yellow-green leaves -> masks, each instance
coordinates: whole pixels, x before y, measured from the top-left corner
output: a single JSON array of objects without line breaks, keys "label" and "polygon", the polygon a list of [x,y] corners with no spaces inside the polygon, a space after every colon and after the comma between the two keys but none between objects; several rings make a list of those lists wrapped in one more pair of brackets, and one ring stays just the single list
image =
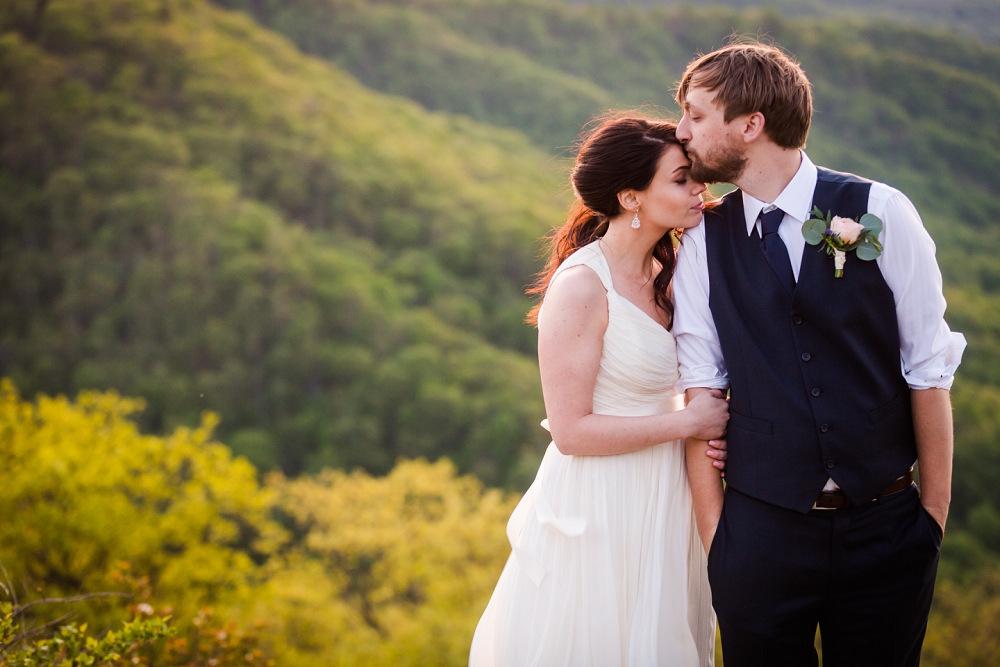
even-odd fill
[{"label": "yellow-green leaves", "polygon": [[121,589],[111,574],[119,561],[128,561],[134,570],[149,575],[156,594],[192,610],[202,603],[234,599],[245,591],[257,560],[273,550],[281,531],[268,517],[270,495],[258,486],[254,469],[245,460],[233,459],[227,448],[208,439],[216,418],[207,413],[198,429],[179,429],[167,437],[143,436],[128,418],[142,403],[110,393],[85,392],[73,403],[64,398],[39,397],[37,403],[22,402],[9,380],[0,384],[0,461],[6,474],[0,493],[0,561],[48,594]]},{"label": "yellow-green leaves", "polygon": [[325,472],[316,478],[275,482],[283,510],[294,520],[294,532],[305,533],[289,564],[268,583],[268,595],[272,618],[280,619],[285,655],[294,665],[461,665],[466,661],[472,633],[509,552],[504,529],[515,499],[495,490],[485,491],[474,477],[457,477],[451,463],[402,462],[385,478],[375,478],[362,473]]},{"label": "yellow-green leaves", "polygon": [[[274,473],[261,485],[252,466],[211,439],[212,415],[206,415],[199,429],[179,429],[166,438],[141,434],[129,417],[142,403],[110,393],[85,392],[76,401],[40,396],[34,403],[22,400],[8,379],[0,385],[0,459],[6,474],[0,491],[0,559],[15,580],[41,589],[42,594],[125,589],[136,592],[129,607],[135,614],[174,614],[179,628],[216,628],[211,636],[196,632],[167,645],[166,653],[181,665],[198,644],[220,656],[261,658],[254,639],[239,629],[259,624],[254,634],[280,664],[295,667],[343,665],[460,665],[466,660],[471,635],[509,553],[504,529],[516,497],[485,488],[472,476],[458,476],[451,462],[401,461],[387,477],[333,471],[289,481]],[[86,639],[85,627],[60,630],[59,641],[74,641],[95,655],[98,640],[125,656],[126,628],[103,637]],[[94,598],[76,607],[84,620],[122,620],[126,615],[116,598]],[[208,602],[217,608],[222,619],[240,623],[224,631],[201,607]],[[50,607],[36,607],[38,619],[51,620]],[[10,604],[0,607],[0,615],[11,615]]]}]

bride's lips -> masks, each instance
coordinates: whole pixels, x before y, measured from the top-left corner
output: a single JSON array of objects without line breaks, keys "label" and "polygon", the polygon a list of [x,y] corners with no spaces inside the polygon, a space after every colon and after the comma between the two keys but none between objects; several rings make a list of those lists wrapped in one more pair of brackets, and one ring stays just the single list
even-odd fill
[{"label": "bride's lips", "polygon": [[692,207],[692,210],[701,211],[703,211],[705,206],[704,202],[699,202],[698,204]]}]

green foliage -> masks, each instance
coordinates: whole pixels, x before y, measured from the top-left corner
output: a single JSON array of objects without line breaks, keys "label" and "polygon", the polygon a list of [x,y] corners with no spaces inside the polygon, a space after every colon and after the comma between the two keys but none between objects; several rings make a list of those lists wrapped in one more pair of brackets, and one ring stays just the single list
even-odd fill
[{"label": "green foliage", "polygon": [[959,516],[965,516],[985,502],[995,508],[1000,507],[1000,489],[996,485],[1000,468],[1000,450],[996,447],[1000,437],[1000,424],[996,421],[1000,410],[1000,391],[995,387],[962,380],[956,384],[953,394],[953,401],[955,409],[956,439],[962,444],[955,452],[955,477],[962,482],[955,488],[953,505]]},{"label": "green foliage", "polygon": [[[126,623],[120,630],[107,632],[101,639],[86,634],[86,625],[79,627],[73,624],[60,627],[52,638],[35,640],[28,647],[0,658],[0,665],[12,667],[45,667],[58,665],[68,667],[95,667],[101,665],[125,665],[132,661],[124,659],[143,645],[169,636],[170,630],[165,619],[137,619]],[[0,622],[0,633],[4,630],[3,626],[10,623],[7,614]]]},{"label": "green foliage", "polygon": [[[262,665],[269,666],[274,664],[259,647],[259,639],[256,634],[246,632],[231,622],[222,626],[215,622],[211,608],[202,608],[192,620],[187,636],[179,637],[168,616],[157,617],[152,607],[146,603],[128,606],[135,618],[124,622],[119,630],[109,630],[98,636],[88,633],[88,626],[74,623],[60,624],[73,614],[61,617],[37,627],[26,626],[23,619],[27,610],[41,603],[65,603],[75,598],[35,600],[24,604],[0,603],[0,667],[84,667],[142,665],[158,664],[164,667],[226,667]],[[86,595],[77,598],[94,598]]]},{"label": "green foliage", "polygon": [[[506,98],[501,85],[485,90],[483,82],[495,79],[475,58],[443,54],[444,44],[459,40],[502,55],[530,59],[536,74],[520,79],[532,87],[524,103],[535,101],[539,110],[576,108],[566,94],[554,105],[551,97],[563,89],[541,79],[584,80],[599,88],[618,108],[650,103],[674,110],[673,85],[693,55],[720,46],[734,32],[766,35],[799,57],[814,85],[817,112],[809,145],[812,156],[830,167],[855,170],[902,188],[914,199],[945,251],[944,268],[956,285],[980,281],[957,256],[982,258],[1000,245],[993,222],[1000,213],[994,174],[1000,173],[1000,120],[993,112],[1000,100],[995,74],[1000,66],[1000,50],[953,35],[905,26],[847,20],[786,19],[774,11],[737,12],[723,9],[633,9],[577,6],[529,0],[390,0],[363,3],[345,0],[247,2],[243,0],[218,0],[222,3],[246,9],[305,48],[343,65],[370,86],[407,95],[433,108],[471,115],[524,131],[549,150],[566,146],[580,129],[576,120],[550,132],[498,106],[489,107],[490,100]],[[445,87],[462,102],[435,102],[436,91]],[[595,101],[580,119],[605,110],[609,104]],[[393,87],[392,81],[406,78],[408,88]],[[419,16],[421,23],[403,20],[403,16]],[[492,108],[482,116],[471,108]]]},{"label": "green foliage", "polygon": [[940,583],[936,589],[934,606],[928,626],[921,663],[930,667],[975,667],[1000,664],[1000,639],[995,631],[1000,624],[1000,568],[996,568],[980,577],[975,585],[963,586],[947,581]]},{"label": "green foliage", "polygon": [[[464,664],[474,628],[509,553],[504,528],[517,497],[485,488],[474,476],[458,477],[451,462],[403,461],[384,477],[334,471],[290,480],[273,473],[261,484],[246,461],[234,459],[204,431],[197,433],[182,429],[167,437],[142,435],[126,416],[136,402],[110,394],[87,393],[74,402],[43,397],[31,403],[18,400],[8,382],[0,399],[0,457],[18,491],[1,496],[0,558],[20,588],[57,592],[71,580],[76,591],[134,589],[142,602],[123,611],[112,598],[92,597],[72,607],[95,628],[142,614],[173,615],[182,630],[163,644],[131,653],[123,647],[140,635],[118,633],[97,639],[130,661],[169,667],[227,667],[276,663],[293,666]],[[50,641],[91,649],[82,627],[70,626]],[[25,626],[39,628],[53,620],[42,612],[51,606],[33,603]],[[7,644],[20,630],[0,621],[0,645]],[[200,606],[211,600],[218,616]],[[63,568],[54,577],[52,560]]]},{"label": "green foliage", "polygon": [[222,435],[264,467],[279,465],[290,473],[332,465],[387,472],[398,455],[449,456],[493,483],[511,482],[516,463],[544,445],[536,368],[522,353],[534,351],[533,331],[522,321],[529,304],[521,289],[537,266],[538,237],[560,216],[558,174],[544,167],[544,156],[513,133],[499,132],[453,117],[427,114],[411,103],[370,93],[333,67],[305,58],[282,40],[255,27],[249,20],[196,1],[120,0],[111,3],[62,0],[39,4],[23,0],[7,6],[0,45],[0,194],[0,372],[13,376],[26,391],[71,392],[90,387],[119,389],[146,397],[142,425],[156,432],[196,423],[203,409],[223,414]]},{"label": "green foliage", "polygon": [[[820,16],[834,19],[859,15],[878,20],[890,21],[894,23],[920,23],[940,30],[947,29],[961,33],[969,38],[1000,44],[1000,7],[992,0],[880,0],[876,3],[869,0],[715,0],[713,4],[743,9],[767,7],[779,10],[783,15],[804,16]],[[690,4],[687,0],[640,0],[634,4],[653,6],[672,6]],[[594,4],[622,4],[603,0],[574,0],[580,2]]]},{"label": "green foliage", "polygon": [[[193,610],[206,603],[237,599],[247,591],[258,565],[279,543],[283,532],[268,516],[272,501],[269,494],[258,487],[255,471],[245,460],[233,459],[226,447],[208,440],[216,418],[207,414],[198,429],[179,428],[167,438],[142,435],[128,417],[141,403],[112,394],[84,393],[74,402],[42,397],[35,404],[22,403],[8,379],[0,385],[0,460],[9,476],[0,493],[0,563],[18,564],[17,579],[56,595],[120,589],[132,579],[122,562],[149,577],[149,585],[176,604]],[[113,599],[102,599],[89,604],[102,623],[118,614]]]},{"label": "green foliage", "polygon": [[454,466],[444,460],[435,464],[402,461],[387,477],[374,478],[362,473],[325,472],[319,476],[292,481],[272,480],[293,533],[302,536],[286,563],[268,582],[267,618],[277,634],[278,652],[290,664],[305,667],[313,665],[465,665],[474,629],[509,552],[504,527],[516,500],[495,490],[484,491],[478,479],[455,476]]}]

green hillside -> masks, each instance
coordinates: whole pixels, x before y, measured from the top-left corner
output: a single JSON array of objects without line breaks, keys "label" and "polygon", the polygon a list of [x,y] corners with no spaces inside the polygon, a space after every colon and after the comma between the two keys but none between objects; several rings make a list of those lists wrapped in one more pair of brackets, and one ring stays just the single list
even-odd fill
[{"label": "green hillside", "polygon": [[221,413],[224,440],[265,468],[278,464],[290,473],[327,465],[386,472],[399,457],[448,455],[492,483],[507,483],[521,456],[528,471],[544,443],[536,365],[521,352],[533,350],[533,333],[521,320],[530,303],[521,292],[537,265],[538,237],[564,215],[562,177],[520,135],[425,111],[412,102],[372,93],[335,67],[304,57],[284,40],[255,26],[250,18],[198,2],[149,0],[4,2],[0,24],[0,375],[13,377],[28,395],[107,387],[147,399],[143,425],[154,432],[194,422],[205,408]]},{"label": "green hillside", "polygon": [[[940,29],[951,29],[972,38],[1000,44],[1000,5],[993,0],[713,0],[712,4],[742,9],[772,7],[787,15],[819,16],[836,18],[860,14],[873,18],[883,18],[898,22],[907,22]],[[611,0],[578,0],[595,4],[637,4],[651,6],[677,6],[691,3],[684,0],[640,0],[634,3]]]},{"label": "green hillside", "polygon": [[720,9],[625,9],[513,0],[386,0],[382,2],[278,0],[263,2],[218,0],[227,5],[252,11],[260,21],[286,34],[304,50],[321,55],[348,69],[367,85],[416,100],[429,109],[449,111],[525,132],[541,147],[560,152],[570,145],[584,122],[605,108],[655,104],[673,110],[672,87],[695,52],[713,49],[733,33],[765,34],[800,58],[815,84],[818,111],[810,144],[811,155],[829,166],[857,170],[905,189],[919,205],[942,249],[950,285],[978,283],[992,293],[1000,282],[992,251],[1000,242],[992,222],[1000,213],[1000,200],[994,195],[1000,182],[1000,118],[993,111],[1000,101],[1000,50],[945,33],[861,21],[786,20],[773,11],[742,12]]}]

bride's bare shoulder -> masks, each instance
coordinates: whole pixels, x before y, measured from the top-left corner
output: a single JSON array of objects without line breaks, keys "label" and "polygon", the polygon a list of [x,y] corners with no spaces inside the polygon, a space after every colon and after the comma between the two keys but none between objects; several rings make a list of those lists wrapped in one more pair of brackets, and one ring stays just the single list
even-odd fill
[{"label": "bride's bare shoulder", "polygon": [[546,322],[582,323],[586,320],[598,324],[607,322],[607,292],[599,276],[592,268],[582,264],[567,268],[554,277],[546,292],[539,316],[539,327],[544,327]]}]

